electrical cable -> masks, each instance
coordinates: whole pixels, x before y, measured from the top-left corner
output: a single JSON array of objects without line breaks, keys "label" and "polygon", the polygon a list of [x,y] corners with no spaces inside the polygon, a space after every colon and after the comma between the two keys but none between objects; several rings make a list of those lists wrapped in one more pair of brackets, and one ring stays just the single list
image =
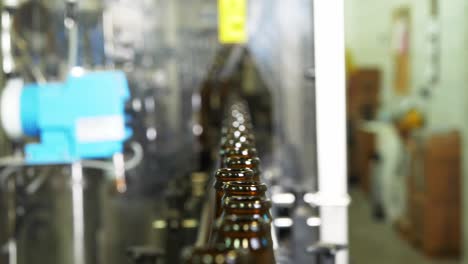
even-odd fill
[{"label": "electrical cable", "polygon": [[0,187],[4,186],[6,183],[9,177],[19,170],[19,167],[14,166],[11,166],[7,167],[0,172]]},{"label": "electrical cable", "polygon": [[5,157],[0,158],[0,167],[21,166],[25,164],[24,159],[20,156],[7,156]]},{"label": "electrical cable", "polygon": [[[2,188],[6,183],[9,177],[19,170],[21,166],[26,165],[26,164],[23,158],[19,156],[7,156],[0,159],[0,167],[6,167],[0,171],[0,188]],[[135,142],[131,142],[130,146],[133,151],[133,155],[130,159],[125,162],[125,170],[129,170],[133,169],[139,165],[142,161],[144,157],[144,152],[142,147],[140,143]],[[84,168],[88,168],[101,170],[111,172],[114,170],[113,162],[106,161],[88,160],[84,160],[82,164]],[[34,194],[42,185],[46,180],[48,176],[41,176],[43,177],[38,177],[30,184],[28,186],[26,190],[28,194]]]},{"label": "electrical cable", "polygon": [[140,144],[136,142],[131,142],[130,145],[134,153],[134,154],[132,157],[132,158],[125,162],[125,170],[130,170],[136,168],[142,161],[144,157],[144,152],[142,147],[141,144]]},{"label": "electrical cable", "polygon": [[[129,170],[133,169],[139,165],[143,159],[144,158],[144,154],[142,146],[139,143],[135,142],[131,142],[130,145],[134,153],[132,157],[129,160],[125,161],[125,170]],[[113,163],[108,161],[86,160],[85,159],[82,163],[83,167],[87,168],[96,169],[107,171],[110,171],[114,169]]]},{"label": "electrical cable", "polygon": [[[0,187],[4,185],[10,176],[17,172],[21,166],[26,165],[23,157],[17,156],[8,156],[0,158],[0,167],[6,167],[0,171]],[[131,142],[130,146],[134,154],[130,159],[125,162],[125,170],[131,170],[138,166],[142,161],[144,157],[144,152],[142,147],[139,143],[135,142]],[[113,163],[108,161],[86,160],[82,160],[83,167],[88,168],[101,170],[106,171],[113,171],[114,169]],[[28,193],[34,193],[42,184],[45,180],[45,177],[40,177],[29,186],[28,187]]]},{"label": "electrical cable", "polygon": [[26,187],[26,192],[30,195],[36,193],[40,188],[46,181],[49,175],[47,174],[42,174],[44,175],[40,175],[34,179],[35,180]]},{"label": "electrical cable", "polygon": [[0,167],[6,167],[1,171],[0,172],[0,188],[5,185],[9,177],[19,170],[19,167],[25,164],[24,160],[21,156],[15,155],[13,156],[8,156],[0,158]]}]

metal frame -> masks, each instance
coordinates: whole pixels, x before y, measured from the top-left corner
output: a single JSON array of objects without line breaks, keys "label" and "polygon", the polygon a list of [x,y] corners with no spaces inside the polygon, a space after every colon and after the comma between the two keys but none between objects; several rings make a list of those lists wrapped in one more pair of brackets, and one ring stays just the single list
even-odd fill
[{"label": "metal frame", "polygon": [[[320,200],[335,201],[348,200],[346,173],[347,168],[346,157],[346,105],[345,72],[344,0],[314,0],[314,26],[315,56],[317,129],[318,177],[318,181]],[[323,204],[320,209],[322,221],[320,229],[320,236],[322,241],[327,243],[348,244],[348,220],[346,204]],[[336,263],[343,264],[348,263],[348,253],[344,251],[337,254]]]},{"label": "metal frame", "polygon": [[71,165],[71,173],[72,203],[73,231],[73,258],[74,264],[86,264],[85,239],[85,219],[84,212],[85,214],[84,203],[84,187],[83,170],[81,162],[76,162]]}]

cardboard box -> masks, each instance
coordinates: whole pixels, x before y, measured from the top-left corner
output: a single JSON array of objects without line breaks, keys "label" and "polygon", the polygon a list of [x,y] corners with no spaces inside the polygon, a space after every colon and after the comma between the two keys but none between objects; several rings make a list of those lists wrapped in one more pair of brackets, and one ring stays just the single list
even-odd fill
[{"label": "cardboard box", "polygon": [[428,138],[424,151],[424,182],[425,193],[429,201],[433,203],[444,204],[460,204],[461,202],[461,142],[459,134],[456,131],[444,134],[434,135]]},{"label": "cardboard box", "polygon": [[422,248],[425,254],[432,257],[442,257],[459,256],[461,249],[461,236],[462,232],[461,227],[461,213],[460,206],[447,204],[442,205],[434,204],[427,200],[426,199],[424,210],[424,218],[422,234],[423,238],[422,243]]},{"label": "cardboard box", "polygon": [[411,160],[408,181],[408,214],[410,221],[410,240],[412,244],[419,248],[427,255],[433,257],[447,257],[459,256],[461,251],[462,224],[461,219],[461,141],[458,132],[432,135],[421,140],[412,140],[414,146],[410,152]]},{"label": "cardboard box", "polygon": [[370,132],[359,129],[357,133],[356,140],[356,144],[354,153],[356,165],[356,170],[362,190],[367,194],[370,194],[371,184],[371,166],[373,157],[375,154],[376,142],[376,138],[375,134]]},{"label": "cardboard box", "polygon": [[359,69],[351,75],[348,82],[347,107],[348,114],[351,119],[362,120],[370,120],[375,118],[379,105],[379,96],[381,84],[381,75],[379,69],[369,68],[367,69]]}]

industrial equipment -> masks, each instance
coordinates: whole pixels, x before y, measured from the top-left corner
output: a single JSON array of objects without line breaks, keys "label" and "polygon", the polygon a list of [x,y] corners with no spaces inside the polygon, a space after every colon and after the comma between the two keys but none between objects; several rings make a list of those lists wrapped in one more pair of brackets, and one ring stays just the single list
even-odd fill
[{"label": "industrial equipment", "polygon": [[[211,202],[215,196],[212,184],[216,170],[226,167],[251,176],[249,188],[260,188],[264,193],[241,204],[264,207],[255,217],[244,216],[243,222],[256,239],[247,247],[256,248],[259,240],[271,263],[323,263],[336,257],[336,263],[347,264],[347,206],[350,202],[346,192],[343,9],[343,1],[272,1],[220,0],[220,5],[210,0],[167,0],[145,1],[121,0],[11,0],[2,2],[1,44],[4,88],[0,102],[1,125],[5,133],[0,140],[0,198],[0,223],[0,264],[68,263],[77,264],[173,263],[189,252],[195,256],[220,256],[245,261],[249,257],[237,246],[227,248],[209,247],[210,235],[225,234],[218,241],[238,240],[247,234],[233,230],[210,230],[216,223]],[[238,228],[232,207],[225,219],[224,228]],[[217,185],[218,198],[222,197],[226,184]]]},{"label": "industrial equipment", "polygon": [[8,80],[1,101],[2,124],[5,131],[12,140],[20,140],[23,136],[40,138],[40,143],[27,144],[25,150],[25,161],[26,165],[43,164],[55,164],[70,163],[84,159],[108,158],[118,153],[123,153],[123,142],[131,136],[131,132],[125,123],[125,105],[130,96],[126,79],[124,73],[118,72],[85,73],[81,76],[70,76],[65,83],[29,84],[23,85],[21,79]]}]

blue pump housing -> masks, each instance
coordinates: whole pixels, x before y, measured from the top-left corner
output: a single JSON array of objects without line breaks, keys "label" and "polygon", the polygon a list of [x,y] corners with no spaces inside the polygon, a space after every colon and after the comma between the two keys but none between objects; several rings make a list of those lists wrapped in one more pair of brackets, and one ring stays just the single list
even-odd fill
[{"label": "blue pump housing", "polygon": [[20,100],[20,111],[23,133],[31,137],[40,137],[40,143],[27,144],[25,148],[26,160],[27,164],[58,164],[71,163],[83,159],[108,158],[117,153],[122,153],[124,142],[131,136],[132,132],[125,122],[125,103],[130,97],[127,80],[123,72],[112,71],[90,73],[79,76],[69,76],[65,83],[29,84],[24,86]]}]

